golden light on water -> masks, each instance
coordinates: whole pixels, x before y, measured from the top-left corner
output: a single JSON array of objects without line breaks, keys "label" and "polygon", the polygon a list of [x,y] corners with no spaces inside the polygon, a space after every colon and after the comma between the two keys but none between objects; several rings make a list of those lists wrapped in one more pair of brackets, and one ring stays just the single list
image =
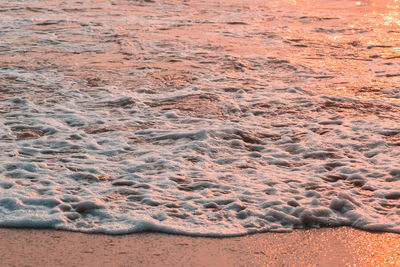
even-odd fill
[{"label": "golden light on water", "polygon": [[[400,75],[398,71],[398,63],[400,56],[400,0],[392,0],[376,1],[372,0],[350,1],[327,1],[293,0],[289,2],[293,9],[305,14],[300,21],[293,19],[290,26],[286,32],[287,40],[299,40],[292,52],[298,56],[290,58],[298,64],[308,66],[314,69],[320,69],[326,73],[320,77],[335,77],[335,81],[326,78],[325,82],[321,81],[310,83],[310,87],[320,88],[325,87],[332,93],[341,95],[354,94],[365,99],[386,98],[376,92],[386,88],[396,88],[400,82]],[[399,102],[398,98],[392,98],[392,102]]]},{"label": "golden light on water", "polygon": [[329,9],[337,12],[331,14],[333,15],[336,14],[344,16],[351,14],[358,14],[358,18],[361,19],[367,17],[372,19],[375,15],[375,21],[377,25],[394,26],[400,25],[400,0],[374,0],[352,1],[332,1],[320,0],[316,1],[304,0],[290,0],[289,3],[294,6],[298,8],[308,9],[308,11],[323,10],[327,10]]},{"label": "golden light on water", "polygon": [[383,14],[383,18],[385,22],[385,25],[389,25],[393,24],[400,25],[400,2],[399,0],[393,0],[392,2],[387,5],[388,9],[390,10],[387,14]]}]

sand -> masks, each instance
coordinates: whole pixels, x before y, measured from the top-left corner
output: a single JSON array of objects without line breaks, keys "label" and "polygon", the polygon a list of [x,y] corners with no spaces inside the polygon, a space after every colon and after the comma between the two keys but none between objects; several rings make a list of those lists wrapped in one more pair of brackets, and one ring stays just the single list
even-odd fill
[{"label": "sand", "polygon": [[288,233],[266,233],[230,238],[210,238],[181,236],[158,233],[144,233],[116,236],[48,230],[8,229],[0,229],[0,252],[1,266],[355,266],[400,266],[400,235],[388,233],[372,233],[344,227],[338,228],[299,230]]}]

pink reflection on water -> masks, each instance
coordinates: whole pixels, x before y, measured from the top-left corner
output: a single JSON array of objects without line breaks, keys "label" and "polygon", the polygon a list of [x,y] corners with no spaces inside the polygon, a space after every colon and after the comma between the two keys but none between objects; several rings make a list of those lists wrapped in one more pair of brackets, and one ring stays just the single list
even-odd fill
[{"label": "pink reflection on water", "polygon": [[[303,64],[315,69],[319,69],[336,78],[320,82],[314,83],[315,88],[327,87],[331,93],[340,95],[355,94],[362,98],[371,99],[383,97],[376,93],[385,88],[394,88],[400,83],[400,75],[398,71],[398,63],[400,56],[400,15],[399,0],[373,1],[369,0],[361,1],[331,1],[321,0],[317,1],[301,0],[292,0],[279,5],[292,6],[293,9],[303,13],[304,17],[290,20],[292,24],[285,33],[289,40],[301,40],[302,49],[298,49],[297,56],[291,59],[297,60],[297,64]],[[397,98],[390,101],[398,102]]]}]

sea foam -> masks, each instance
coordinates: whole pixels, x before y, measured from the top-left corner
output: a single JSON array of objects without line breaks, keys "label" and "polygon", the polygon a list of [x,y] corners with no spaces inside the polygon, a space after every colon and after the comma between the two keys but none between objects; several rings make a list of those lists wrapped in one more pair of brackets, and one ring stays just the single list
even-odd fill
[{"label": "sea foam", "polygon": [[[388,55],[393,52],[393,38],[371,48],[371,42],[386,33],[385,25],[376,26],[376,20],[356,20],[349,9],[332,18],[324,11],[300,9],[289,5],[265,7],[264,1],[248,3],[246,7],[236,1],[167,2],[117,1],[92,4],[77,2],[51,4],[31,1],[6,1],[1,10],[0,77],[0,227],[46,228],[114,234],[150,231],[207,236],[228,236],[269,231],[287,232],[296,228],[350,226],[362,229],[400,233],[400,108],[396,58],[382,58],[380,53]],[[359,62],[369,62],[369,71]],[[348,27],[350,20],[357,28]]]}]

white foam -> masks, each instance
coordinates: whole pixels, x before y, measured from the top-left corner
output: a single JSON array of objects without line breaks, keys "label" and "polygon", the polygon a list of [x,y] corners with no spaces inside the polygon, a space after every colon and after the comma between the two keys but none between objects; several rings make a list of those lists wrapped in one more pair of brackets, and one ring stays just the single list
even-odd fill
[{"label": "white foam", "polygon": [[[175,16],[180,3],[136,3],[117,1],[116,8],[104,3],[87,9],[90,15],[75,14],[55,6],[39,12],[7,10],[0,19],[2,41],[0,53],[10,55],[37,49],[38,56],[19,56],[32,61],[0,66],[0,84],[5,96],[0,102],[0,226],[46,228],[114,234],[151,231],[208,236],[229,236],[268,231],[288,232],[296,228],[350,226],[368,230],[400,232],[400,165],[398,88],[376,75],[376,88],[385,88],[374,99],[360,94],[370,82],[370,74],[352,73],[346,64],[340,63],[348,72],[341,72],[332,65],[314,65],[315,62],[341,61],[344,53],[353,53],[354,46],[338,40],[342,37],[360,39],[356,29],[349,29],[345,15],[331,23],[320,13],[309,16],[287,7],[264,9],[265,3],[248,3],[254,7],[242,12],[240,3],[191,3],[186,6],[197,19]],[[382,69],[379,75],[393,73],[398,66],[385,65],[373,50],[364,47],[362,59],[374,60],[370,66]],[[310,61],[305,59],[313,46],[333,52]],[[372,37],[382,29],[360,24],[364,38]],[[182,31],[180,37],[171,39],[160,27]],[[330,87],[337,84],[349,86],[343,95]],[[355,80],[360,91],[351,92],[349,82]],[[41,7],[42,1],[31,0],[23,3]],[[27,36],[38,39],[32,43],[18,40]],[[53,56],[53,65],[40,59]],[[210,40],[203,39],[204,32],[210,32]],[[22,5],[7,0],[7,6]],[[86,4],[72,2],[70,6]],[[246,40],[247,46],[238,40]]]}]

